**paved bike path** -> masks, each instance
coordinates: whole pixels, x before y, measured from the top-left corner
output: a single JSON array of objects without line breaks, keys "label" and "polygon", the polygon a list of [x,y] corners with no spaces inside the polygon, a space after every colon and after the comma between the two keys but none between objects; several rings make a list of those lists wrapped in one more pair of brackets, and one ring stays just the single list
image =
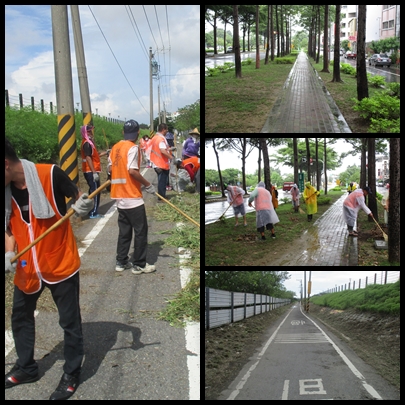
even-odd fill
[{"label": "paved bike path", "polygon": [[347,345],[328,331],[316,321],[312,321],[310,317],[303,313],[298,305],[294,307],[266,332],[269,338],[263,346],[257,349],[256,353],[242,369],[237,377],[230,385],[227,390],[223,391],[218,399],[235,400],[356,400],[399,399],[399,393],[351,350]]}]

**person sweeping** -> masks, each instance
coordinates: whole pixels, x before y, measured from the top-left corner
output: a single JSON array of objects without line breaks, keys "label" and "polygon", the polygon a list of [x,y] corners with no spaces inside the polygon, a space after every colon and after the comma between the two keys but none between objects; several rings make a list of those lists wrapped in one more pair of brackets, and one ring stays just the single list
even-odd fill
[{"label": "person sweeping", "polygon": [[307,206],[307,212],[308,222],[312,221],[313,214],[317,213],[317,198],[320,194],[320,192],[316,190],[316,188],[311,185],[309,181],[305,183],[305,186],[303,196],[304,200]]},{"label": "person sweeping", "polygon": [[360,207],[369,216],[373,217],[371,210],[366,206],[365,201],[365,196],[372,194],[369,187],[364,187],[364,189],[357,189],[350,193],[344,201],[343,204],[343,217],[347,225],[349,233],[349,236],[356,237],[358,236],[358,232],[353,230],[354,225],[357,219],[358,211],[359,213]]},{"label": "person sweeping", "polygon": [[259,182],[257,188],[251,193],[248,202],[248,204],[251,208],[253,200],[255,200],[256,219],[257,231],[260,232],[262,240],[266,240],[264,232],[265,228],[271,231],[272,238],[275,238],[274,224],[278,223],[279,219],[274,209],[272,202],[272,197],[269,191],[265,189],[265,185],[263,182]]},{"label": "person sweeping", "polygon": [[298,186],[294,183],[290,191],[292,201],[293,209],[294,207],[294,212],[298,212],[299,208],[299,204],[300,192]]},{"label": "person sweeping", "polygon": [[12,263],[16,249],[21,250],[65,216],[66,212],[66,198],[72,198],[75,202],[71,207],[79,216],[85,216],[94,207],[94,201],[78,189],[76,185],[61,168],[53,164],[37,164],[18,157],[13,145],[5,138],[5,271],[14,273],[14,288],[12,317],[11,322],[17,358],[16,362],[5,376],[5,388],[9,389],[21,384],[33,383],[43,376],[39,371],[38,361],[34,358],[35,338],[35,313],[37,302],[45,288],[49,289],[58,311],[60,327],[64,330],[64,356],[63,373],[57,388],[50,396],[49,400],[67,400],[75,393],[80,382],[80,376],[84,352],[81,315],[79,301],[80,290],[79,273],[81,261],[72,227],[70,221],[65,221],[52,233],[52,237],[43,239],[21,256],[22,260]]},{"label": "person sweeping", "polygon": [[228,185],[226,188],[228,192],[227,199],[228,201],[233,207],[234,212],[235,216],[235,227],[239,225],[238,220],[238,216],[239,214],[243,216],[244,222],[244,226],[247,226],[246,217],[246,212],[244,204],[243,196],[246,192],[241,188],[236,186],[232,186]]}]

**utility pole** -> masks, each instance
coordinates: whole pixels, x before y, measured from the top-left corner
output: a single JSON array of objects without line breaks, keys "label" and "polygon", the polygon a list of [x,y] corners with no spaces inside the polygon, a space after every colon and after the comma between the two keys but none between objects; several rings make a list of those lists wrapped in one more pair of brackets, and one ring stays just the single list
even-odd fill
[{"label": "utility pole", "polygon": [[306,290],[307,292],[306,287],[306,271],[304,271],[304,310],[306,310]]},{"label": "utility pole", "polygon": [[158,85],[158,121],[160,125],[161,123],[161,117],[160,102],[160,85]]},{"label": "utility pole", "polygon": [[153,56],[152,52],[152,48],[150,46],[150,53],[149,51],[150,61],[150,130],[152,134],[154,130],[153,123],[153,94],[152,75],[152,60]]},{"label": "utility pole", "polygon": [[307,312],[309,312],[309,302],[311,291],[312,284],[311,279],[311,271],[309,271],[309,275],[308,288],[308,299],[306,309]]},{"label": "utility pole", "polygon": [[70,51],[69,33],[68,24],[67,5],[51,5],[52,32],[53,38],[54,61],[56,94],[57,104],[58,138],[59,148],[60,166],[68,175],[73,182],[78,184],[79,179],[77,159],[77,148],[75,130],[72,77]]},{"label": "utility pole", "polygon": [[76,55],[78,76],[82,109],[83,117],[83,125],[93,125],[92,119],[90,99],[89,92],[88,81],[82,35],[79,12],[78,5],[71,5],[72,22],[72,26],[73,30]]}]

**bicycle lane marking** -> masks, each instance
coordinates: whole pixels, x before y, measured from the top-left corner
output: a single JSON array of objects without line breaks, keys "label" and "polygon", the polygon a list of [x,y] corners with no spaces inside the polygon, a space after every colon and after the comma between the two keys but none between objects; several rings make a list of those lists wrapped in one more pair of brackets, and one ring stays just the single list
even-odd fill
[{"label": "bicycle lane marking", "polygon": [[255,369],[259,363],[263,355],[266,351],[269,346],[274,339],[277,334],[279,330],[286,320],[292,311],[293,311],[294,307],[288,312],[288,313],[284,319],[277,328],[276,330],[269,339],[266,344],[258,355],[257,360],[249,369],[245,375],[243,377],[239,383],[236,388],[227,399],[228,400],[234,400],[243,388],[243,387],[250,377],[252,373]]},{"label": "bicycle lane marking", "polygon": [[300,308],[302,314],[316,326],[333,347],[355,376],[359,378],[365,390],[375,399],[382,400],[382,398],[374,388],[366,382],[365,377],[361,373],[341,350],[329,337],[317,324],[302,312],[302,308]]},{"label": "bicycle lane marking", "polygon": [[[348,367],[361,381],[361,387],[356,388],[354,381],[346,381],[345,396],[361,396],[361,392],[364,388],[373,399],[382,399],[375,389],[367,383],[364,377],[347,357],[316,323],[301,312],[298,316],[292,317],[291,324],[285,322],[294,308],[292,308],[271,336],[256,358],[252,358],[250,362],[254,362],[245,374],[243,368],[240,374],[228,388],[221,395],[221,399],[233,400],[243,391],[242,399],[295,399],[290,396],[295,395],[300,400],[302,395],[333,395],[325,399],[336,399],[341,398],[341,393],[331,384],[338,376],[338,381],[343,381],[338,374],[329,374],[334,370],[344,373],[343,367]],[[287,349],[288,357],[283,354],[287,351],[277,348],[266,352],[272,342],[277,346],[281,344]],[[323,387],[324,381],[320,378],[312,378],[316,376],[326,378],[330,390],[328,394]],[[286,377],[294,379],[294,386],[293,393],[288,393],[292,383]],[[303,328],[302,333],[294,333],[294,329],[300,324]],[[333,359],[333,353],[338,353],[341,365]],[[298,353],[302,356],[294,362],[290,359]],[[284,324],[283,333],[278,333]],[[266,361],[260,363],[264,355]],[[254,378],[250,379],[255,369]],[[277,390],[281,389],[280,398]],[[306,351],[307,343],[310,349]],[[245,368],[250,367],[248,362]],[[299,381],[299,390],[296,385]],[[316,343],[315,347],[311,344]],[[326,345],[319,346],[322,343]],[[250,378],[249,384],[246,384]],[[315,375],[311,376],[315,371]]]}]

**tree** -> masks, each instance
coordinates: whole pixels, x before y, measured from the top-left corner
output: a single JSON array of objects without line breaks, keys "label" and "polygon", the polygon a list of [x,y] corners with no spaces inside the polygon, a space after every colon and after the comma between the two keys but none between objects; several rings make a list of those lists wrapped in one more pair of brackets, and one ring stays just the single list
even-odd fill
[{"label": "tree", "polygon": [[[375,156],[376,138],[368,138],[368,185],[371,189],[372,193],[372,196],[368,196],[368,206],[372,212],[374,217],[377,222],[378,220],[378,214],[376,196],[375,192],[376,192],[375,164]],[[369,222],[373,222],[372,218],[368,217]]]},{"label": "tree", "polygon": [[329,5],[325,5],[324,20],[324,50],[323,69],[320,71],[330,73],[329,68],[329,49],[328,43],[329,43],[328,39],[328,35],[329,13]]},{"label": "tree", "polygon": [[233,30],[233,35],[235,58],[235,74],[236,78],[242,78],[241,67],[240,46],[239,34],[238,11],[238,5],[233,5],[233,17],[234,21]]},{"label": "tree", "polygon": [[256,69],[259,69],[260,67],[260,58],[259,39],[259,5],[256,5]]},{"label": "tree", "polygon": [[287,271],[205,271],[205,284],[207,287],[235,292],[242,292],[269,295],[275,297],[279,297],[285,295],[285,287],[282,285],[283,281],[291,278]]},{"label": "tree", "polygon": [[389,162],[390,178],[389,203],[388,220],[389,225],[388,230],[388,259],[390,263],[400,263],[400,138],[390,138],[390,164]]},{"label": "tree", "polygon": [[220,177],[220,181],[222,196],[224,198],[226,197],[224,191],[222,176],[221,172],[219,159],[218,152],[217,153],[215,142],[216,138],[210,138],[208,139],[212,139],[212,144],[214,151],[215,155],[216,155],[218,171]]},{"label": "tree", "polygon": [[340,15],[341,5],[336,5],[335,28],[335,33],[334,56],[334,60],[333,77],[332,82],[344,82],[341,80],[340,73]]},{"label": "tree", "polygon": [[365,41],[366,19],[366,5],[358,5],[358,24],[357,47],[357,95],[359,102],[364,98],[369,97],[368,91],[368,87],[365,55]]}]

